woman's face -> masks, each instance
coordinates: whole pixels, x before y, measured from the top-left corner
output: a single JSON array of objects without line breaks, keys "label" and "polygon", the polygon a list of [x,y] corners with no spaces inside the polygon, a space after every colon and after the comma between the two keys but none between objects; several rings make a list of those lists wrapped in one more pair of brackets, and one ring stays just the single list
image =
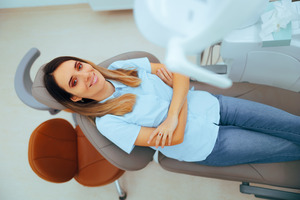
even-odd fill
[{"label": "woman's face", "polygon": [[71,94],[72,94],[71,100],[75,102],[79,101],[83,98],[87,98],[95,100],[101,100],[104,93],[106,81],[105,79],[99,71],[94,69],[90,64],[73,60],[63,62],[53,73],[54,78],[58,85],[60,87]]}]

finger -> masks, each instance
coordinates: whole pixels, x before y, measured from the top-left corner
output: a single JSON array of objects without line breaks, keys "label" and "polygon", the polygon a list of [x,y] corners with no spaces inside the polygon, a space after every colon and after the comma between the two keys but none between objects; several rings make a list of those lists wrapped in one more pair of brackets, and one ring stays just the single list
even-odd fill
[{"label": "finger", "polygon": [[172,78],[173,77],[173,73],[169,70],[167,68],[167,71],[170,77]]},{"label": "finger", "polygon": [[150,143],[157,134],[158,134],[158,130],[156,128],[151,134],[147,142],[149,145]]},{"label": "finger", "polygon": [[160,69],[158,69],[157,72],[157,76],[158,76],[163,80],[164,80],[165,82],[166,78]]},{"label": "finger", "polygon": [[166,68],[162,68],[162,72],[167,79],[171,80],[172,78],[172,72],[171,72],[167,69]]},{"label": "finger", "polygon": [[162,133],[160,131],[159,134],[157,136],[155,143],[155,147],[158,148],[160,141],[162,137]]},{"label": "finger", "polygon": [[161,145],[162,148],[164,148],[165,144],[168,134],[165,133],[162,138]]},{"label": "finger", "polygon": [[171,146],[172,138],[173,134],[170,134],[168,138],[168,145]]},{"label": "finger", "polygon": [[160,70],[163,75],[166,79],[170,80],[170,76],[165,68],[161,68]]},{"label": "finger", "polygon": [[169,85],[172,84],[173,78],[172,80],[172,76],[171,78],[168,74],[165,74],[166,80],[165,82],[168,82]]}]

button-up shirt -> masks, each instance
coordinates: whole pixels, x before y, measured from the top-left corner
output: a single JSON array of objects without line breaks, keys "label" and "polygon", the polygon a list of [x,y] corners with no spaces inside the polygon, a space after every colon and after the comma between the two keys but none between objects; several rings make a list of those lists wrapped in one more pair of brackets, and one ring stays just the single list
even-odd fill
[{"label": "button-up shirt", "polygon": [[[115,92],[109,97],[101,102],[103,102],[127,93],[131,93],[136,95],[136,102],[133,108],[133,111],[122,116],[117,116],[109,114],[102,117],[97,117],[95,122],[98,129],[103,135],[126,152],[130,154],[135,145],[134,144],[142,126],[147,127],[158,127],[166,118],[172,97],[173,89],[167,85],[156,75],[151,73],[151,64],[147,58],[134,59],[119,61],[112,63],[108,69],[119,69],[117,68],[130,69],[135,68],[138,72],[138,76],[142,81],[138,87],[130,87],[116,81],[109,80],[115,88]],[[211,152],[215,144],[218,134],[219,113],[220,107],[217,98],[205,91],[196,91],[190,90],[187,95],[188,107],[188,113],[183,142],[177,145],[161,147],[157,148],[161,153],[168,157],[182,161],[194,162],[204,160]],[[155,149],[155,147],[150,147]]]}]

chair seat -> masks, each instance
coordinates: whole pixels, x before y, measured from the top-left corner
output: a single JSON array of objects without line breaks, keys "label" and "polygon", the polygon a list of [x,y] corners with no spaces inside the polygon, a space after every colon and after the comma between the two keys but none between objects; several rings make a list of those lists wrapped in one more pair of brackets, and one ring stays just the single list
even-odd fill
[{"label": "chair seat", "polygon": [[[186,174],[207,177],[227,180],[247,182],[258,183],[282,187],[300,189],[300,161],[284,162],[280,163],[258,164],[249,164],[224,167],[216,167],[206,166],[198,164],[186,162],[182,162],[166,157],[160,153],[158,159],[161,166],[165,169],[169,171]],[[218,94],[251,100],[273,106],[289,112],[296,115],[300,116],[300,93],[293,92],[287,90],[264,85],[247,83],[234,83],[230,89],[220,89],[198,82],[191,82],[191,85],[197,90],[204,90],[214,94]]]},{"label": "chair seat", "polygon": [[300,189],[300,161],[295,161],[278,163],[258,164],[251,164],[239,165],[224,167],[216,167],[200,165],[195,163],[182,162],[169,158],[168,158],[161,154],[160,153],[158,159],[161,166],[165,169],[172,172],[180,173],[197,176],[227,180],[245,182],[257,183],[289,188]]}]

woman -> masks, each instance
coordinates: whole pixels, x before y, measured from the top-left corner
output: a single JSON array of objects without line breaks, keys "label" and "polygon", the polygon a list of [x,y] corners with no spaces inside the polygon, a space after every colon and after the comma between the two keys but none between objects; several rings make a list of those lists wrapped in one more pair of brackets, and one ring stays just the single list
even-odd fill
[{"label": "woman", "polygon": [[245,100],[222,96],[215,96],[203,91],[189,91],[189,78],[179,74],[170,74],[162,64],[150,63],[147,58],[135,59],[115,62],[107,69],[99,67],[88,61],[72,57],[59,57],[48,63],[45,68],[45,85],[50,94],[59,102],[78,113],[95,118],[96,126],[101,133],[126,152],[130,153],[135,145],[156,148],[165,155],[178,160],[216,166],[225,166],[246,163],[259,163],[287,161],[300,159],[300,117],[296,116],[275,108],[265,105]]}]

